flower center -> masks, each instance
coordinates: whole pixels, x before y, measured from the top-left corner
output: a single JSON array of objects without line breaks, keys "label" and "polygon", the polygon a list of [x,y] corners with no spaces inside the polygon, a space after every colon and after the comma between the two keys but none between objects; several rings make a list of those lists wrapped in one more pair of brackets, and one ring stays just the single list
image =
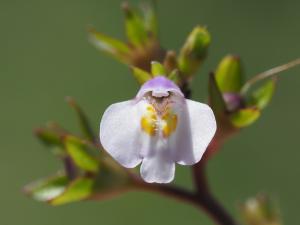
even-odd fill
[{"label": "flower center", "polygon": [[172,111],[172,105],[173,101],[168,97],[158,97],[148,96],[147,99],[148,104],[147,105],[145,114],[141,117],[141,127],[144,132],[151,136],[161,135],[165,138],[168,138],[176,129],[178,120],[178,116]]}]

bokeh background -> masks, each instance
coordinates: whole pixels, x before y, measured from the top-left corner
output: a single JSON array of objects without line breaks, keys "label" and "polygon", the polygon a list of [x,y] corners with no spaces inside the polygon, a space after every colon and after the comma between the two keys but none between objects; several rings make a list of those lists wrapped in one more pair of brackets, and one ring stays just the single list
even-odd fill
[{"label": "bokeh background", "polygon": [[[65,0],[0,0],[0,141],[0,225],[7,225],[80,225],[84,224],[95,225],[103,224],[108,225],[199,224],[208,225],[213,224],[204,213],[184,204],[149,193],[129,193],[110,201],[76,203],[58,207],[53,207],[33,201],[21,193],[21,187],[30,181],[51,174],[62,166],[32,135],[33,128],[52,120],[57,121],[70,130],[77,130],[76,119],[72,111],[64,102],[64,96],[73,96],[85,109],[97,130],[102,113],[109,104],[128,99],[134,96],[138,88],[137,83],[132,79],[128,68],[94,49],[87,41],[86,25],[94,24],[97,29],[116,37],[123,38],[123,15],[119,8],[120,0]],[[164,0],[158,1],[158,12],[160,23],[160,36],[162,43],[166,48],[178,50],[186,36],[195,25],[200,24],[207,25],[213,39],[208,60],[198,74],[193,83],[195,100],[205,101],[207,94],[207,73],[215,68],[219,60],[227,53],[236,53],[242,57],[248,77],[272,67],[296,58],[300,56],[300,1],[292,0],[257,1],[221,0],[188,0],[182,1]],[[300,114],[299,96],[300,67],[282,73],[275,97],[258,122],[241,132],[239,136],[227,143],[222,150],[209,164],[208,172],[212,189],[215,194],[232,214],[238,217],[238,203],[261,191],[270,193],[280,205],[285,224],[299,224],[300,156],[299,146]],[[176,183],[191,187],[190,170],[185,167],[177,167]],[[134,5],[140,1],[128,1]]]}]

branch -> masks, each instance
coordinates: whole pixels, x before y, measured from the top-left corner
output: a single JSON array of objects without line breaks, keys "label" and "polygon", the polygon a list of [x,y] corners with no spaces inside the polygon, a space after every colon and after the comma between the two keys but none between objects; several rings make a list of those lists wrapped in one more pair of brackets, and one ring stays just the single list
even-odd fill
[{"label": "branch", "polygon": [[135,188],[139,190],[157,193],[177,200],[183,202],[190,204],[201,210],[204,210],[217,224],[224,225],[237,225],[233,220],[218,203],[209,193],[200,193],[188,191],[179,187],[172,185],[150,184],[143,181],[139,178],[135,176],[133,179],[134,180]]}]

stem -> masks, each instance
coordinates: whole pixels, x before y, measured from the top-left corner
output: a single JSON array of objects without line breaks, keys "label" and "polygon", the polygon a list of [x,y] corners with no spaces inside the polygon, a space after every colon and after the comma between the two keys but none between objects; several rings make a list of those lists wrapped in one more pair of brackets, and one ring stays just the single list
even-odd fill
[{"label": "stem", "polygon": [[246,82],[244,86],[242,88],[241,93],[246,93],[247,91],[250,87],[252,85],[258,81],[271,77],[279,73],[289,69],[298,65],[300,65],[300,58],[299,58],[285,64],[278,66],[263,72],[256,75]]},{"label": "stem", "polygon": [[72,180],[76,178],[77,174],[77,169],[73,162],[69,156],[68,156],[63,159],[64,163],[64,167],[68,177]]},{"label": "stem", "polygon": [[134,176],[133,181],[134,179],[135,189],[139,190],[158,193],[163,195],[169,197],[173,198],[182,202],[185,202],[192,205],[201,210],[204,210],[217,224],[224,225],[237,225],[233,220],[212,196],[208,193],[210,192],[202,193],[188,191],[179,187],[172,185],[152,184],[146,183],[139,178]]},{"label": "stem", "polygon": [[194,165],[192,169],[194,181],[194,183],[196,190],[196,194],[198,198],[199,203],[201,203],[203,207],[215,222],[221,225],[235,225],[236,223],[234,220],[212,195],[208,184],[207,177],[205,172],[206,164],[208,157],[209,152],[215,151],[218,145],[216,145],[212,142],[211,142],[201,160],[201,161]]}]

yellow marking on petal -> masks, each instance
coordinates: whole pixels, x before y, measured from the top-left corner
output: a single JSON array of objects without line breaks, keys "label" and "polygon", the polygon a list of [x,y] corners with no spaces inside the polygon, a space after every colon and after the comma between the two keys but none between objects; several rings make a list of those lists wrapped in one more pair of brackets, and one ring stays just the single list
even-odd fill
[{"label": "yellow marking on petal", "polygon": [[159,118],[159,113],[157,113],[155,109],[152,105],[148,105],[146,108],[146,113],[142,116],[141,121],[141,127],[144,132],[151,136],[155,136],[161,129],[162,134],[164,138],[167,138],[176,130],[178,119],[177,115],[170,111],[169,107],[165,109],[165,112],[162,117]]},{"label": "yellow marking on petal", "polygon": [[176,130],[178,119],[177,115],[169,111],[163,115],[162,120],[164,121],[162,129],[163,135],[166,139],[168,137]]},{"label": "yellow marking on petal", "polygon": [[147,110],[146,114],[141,118],[141,126],[144,132],[145,132],[151,136],[154,136],[156,134],[157,128],[157,117],[155,111],[155,109],[151,106],[147,106],[146,110]]},{"label": "yellow marking on petal", "polygon": [[154,107],[149,105],[150,106],[146,106],[148,107],[146,108],[148,112],[155,113],[155,111]]}]

